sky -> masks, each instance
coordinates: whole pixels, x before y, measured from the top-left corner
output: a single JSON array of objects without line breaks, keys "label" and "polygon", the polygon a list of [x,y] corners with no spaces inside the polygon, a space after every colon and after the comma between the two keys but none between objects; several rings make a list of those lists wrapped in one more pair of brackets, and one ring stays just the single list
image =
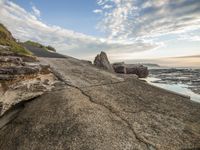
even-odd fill
[{"label": "sky", "polygon": [[129,61],[133,59],[159,59],[171,57],[198,55],[200,54],[200,0],[55,0],[0,0],[0,22],[4,24],[13,34],[13,36],[21,41],[31,40],[39,42],[43,44],[54,46],[58,52],[78,58],[92,60],[99,51],[105,51],[109,56],[111,62],[122,61]]}]

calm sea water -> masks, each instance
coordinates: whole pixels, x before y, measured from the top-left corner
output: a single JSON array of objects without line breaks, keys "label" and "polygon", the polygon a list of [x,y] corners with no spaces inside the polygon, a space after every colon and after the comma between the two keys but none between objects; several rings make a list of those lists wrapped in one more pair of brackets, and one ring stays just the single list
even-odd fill
[{"label": "calm sea water", "polygon": [[189,96],[191,100],[195,101],[200,103],[200,95],[195,93],[188,88],[188,85],[184,84],[174,84],[158,83],[154,83],[155,81],[160,80],[162,79],[157,78],[149,77],[145,79],[148,83],[161,88],[166,89],[170,91],[178,93],[184,95]]}]

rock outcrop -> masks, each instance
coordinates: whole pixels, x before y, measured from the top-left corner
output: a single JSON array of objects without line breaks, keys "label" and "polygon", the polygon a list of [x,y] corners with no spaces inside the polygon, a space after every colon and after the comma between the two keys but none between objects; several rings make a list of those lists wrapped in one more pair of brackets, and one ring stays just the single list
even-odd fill
[{"label": "rock outcrop", "polygon": [[[0,150],[93,150],[131,150],[135,149],[144,150],[162,150],[199,149],[200,145],[200,104],[192,101],[186,97],[152,86],[135,78],[121,78],[116,74],[95,67],[87,62],[70,57],[56,54],[41,50],[37,54],[39,62],[29,63],[25,62],[20,58],[15,59],[12,54],[12,58],[6,59],[8,64],[4,63],[2,73],[2,75],[10,75],[16,77],[11,80],[1,80],[0,93],[0,110],[2,115],[0,117]],[[38,50],[33,47],[30,47],[33,53]],[[27,67],[20,72],[17,69]],[[123,76],[128,74],[119,74]],[[56,79],[55,78],[59,79],[59,83]],[[6,62],[4,58],[2,61]]]},{"label": "rock outcrop", "polygon": [[0,51],[0,106],[1,104],[0,116],[1,116],[11,108],[19,103],[30,99],[36,97],[53,88],[53,85],[56,80],[55,76],[52,73],[49,65],[40,64],[37,59],[30,56],[18,55],[12,52],[6,53],[6,56],[5,54],[6,50],[5,49],[2,51]]},{"label": "rock outcrop", "polygon": [[119,63],[115,63],[111,66],[113,66],[114,70],[116,73],[125,74],[136,74],[139,78],[143,78],[147,77],[149,73],[148,68],[142,65],[132,64],[126,64],[123,62]]},{"label": "rock outcrop", "polygon": [[138,149],[146,150],[153,149],[194,149],[200,147],[200,126],[199,122],[200,118],[200,104],[191,101],[187,98],[166,91],[149,85],[137,79],[133,78],[125,80],[117,77],[113,74],[98,68],[94,67],[86,62],[69,57],[65,58],[40,58],[40,61],[49,63],[60,80],[64,83],[62,86],[58,85],[54,90],[38,97],[25,105],[25,106],[15,118],[0,130],[0,149],[6,150],[15,149],[46,149],[50,150],[59,149],[59,150],[70,149],[82,150],[83,149],[114,150],[129,149],[127,150]]},{"label": "rock outcrop", "polygon": [[112,66],[109,61],[105,52],[102,52],[96,56],[94,61],[94,65],[100,68],[107,70],[111,72],[114,72],[114,70]]}]

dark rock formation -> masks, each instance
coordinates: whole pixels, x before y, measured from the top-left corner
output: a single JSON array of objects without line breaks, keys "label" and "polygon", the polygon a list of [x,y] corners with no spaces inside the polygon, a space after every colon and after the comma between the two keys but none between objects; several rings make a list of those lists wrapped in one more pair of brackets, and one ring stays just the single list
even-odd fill
[{"label": "dark rock formation", "polygon": [[142,65],[128,64],[126,64],[123,62],[119,63],[115,63],[112,65],[114,69],[114,70],[116,73],[127,74],[136,74],[139,78],[143,78],[147,77],[149,73],[148,68]]},{"label": "dark rock formation", "polygon": [[96,56],[94,61],[94,65],[100,68],[107,70],[111,72],[114,72],[114,70],[112,66],[109,61],[105,52],[102,52]]},{"label": "dark rock formation", "polygon": [[129,74],[134,74],[138,75],[139,78],[143,78],[147,77],[149,73],[148,68],[143,66],[144,65],[135,65],[137,66],[127,67],[126,68],[126,73]]},{"label": "dark rock formation", "polygon": [[124,62],[120,62],[122,63],[115,63],[112,65],[115,72],[118,73],[122,74],[126,74],[126,67]]}]

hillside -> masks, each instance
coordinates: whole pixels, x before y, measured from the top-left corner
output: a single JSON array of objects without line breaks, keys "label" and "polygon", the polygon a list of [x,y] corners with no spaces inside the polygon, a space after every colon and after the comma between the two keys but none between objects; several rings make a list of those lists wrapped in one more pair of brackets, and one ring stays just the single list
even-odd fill
[{"label": "hillside", "polygon": [[7,46],[8,46],[7,49],[15,53],[17,53],[27,55],[31,55],[31,52],[24,48],[21,44],[16,41],[16,39],[14,39],[12,35],[3,24],[0,24],[0,45]]}]

